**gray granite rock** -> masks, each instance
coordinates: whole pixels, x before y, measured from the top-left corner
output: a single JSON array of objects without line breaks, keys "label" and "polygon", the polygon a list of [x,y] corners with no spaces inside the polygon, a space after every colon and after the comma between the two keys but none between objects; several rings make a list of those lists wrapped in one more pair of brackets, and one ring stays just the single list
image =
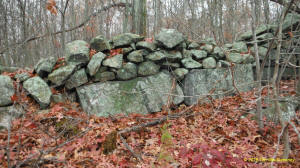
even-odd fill
[{"label": "gray granite rock", "polygon": [[[206,96],[210,95],[214,98],[222,97],[225,95],[232,94],[234,90],[230,68],[220,68],[216,69],[199,69],[191,70],[185,77],[183,82],[184,84],[183,90],[186,97],[184,102],[188,105],[196,104],[200,99],[205,100]],[[240,65],[236,65],[234,68],[234,73],[235,85],[241,92],[250,90],[254,87],[250,84],[254,82],[253,77],[253,72],[251,64],[244,64]],[[214,90],[212,94],[209,93]]]},{"label": "gray granite rock", "polygon": [[160,69],[160,66],[151,61],[147,61],[142,63],[138,66],[138,75],[142,76],[146,76],[153,75],[158,73]]},{"label": "gray granite rock", "polygon": [[25,81],[23,84],[24,89],[39,103],[40,107],[41,108],[43,109],[48,107],[50,103],[50,99],[52,95],[52,93],[49,87],[45,81],[39,77],[34,77]]},{"label": "gray granite rock", "polygon": [[15,92],[13,82],[9,76],[0,75],[0,107],[2,106],[6,106],[12,104],[11,97],[12,96],[13,96]]},{"label": "gray granite rock", "polygon": [[116,55],[110,58],[108,58],[103,61],[103,65],[106,66],[113,68],[117,68],[118,69],[122,67],[123,59],[123,55],[121,54],[117,54],[119,55]]},{"label": "gray granite rock", "polygon": [[96,83],[84,86],[77,88],[77,93],[79,97],[81,105],[86,112],[90,114],[94,114],[98,116],[108,116],[118,114],[126,114],[135,113],[146,114],[150,112],[156,112],[161,111],[163,105],[167,104],[169,97],[169,92],[176,96],[170,98],[171,102],[175,104],[180,104],[183,100],[183,94],[181,89],[179,85],[176,86],[173,92],[170,92],[172,87],[172,79],[169,73],[164,71],[152,76],[146,77],[141,77],[137,78],[127,81],[116,81],[100,83]]}]

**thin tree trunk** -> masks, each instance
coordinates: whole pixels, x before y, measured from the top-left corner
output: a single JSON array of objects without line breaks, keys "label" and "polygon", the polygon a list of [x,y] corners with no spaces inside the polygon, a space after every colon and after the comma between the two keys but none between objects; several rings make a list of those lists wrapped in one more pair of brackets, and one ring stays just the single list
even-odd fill
[{"label": "thin tree trunk", "polygon": [[257,92],[256,94],[258,95],[257,106],[257,117],[259,128],[260,133],[262,133],[264,125],[263,123],[262,116],[262,110],[261,87],[261,80],[260,65],[260,61],[258,51],[257,39],[256,34],[256,16],[255,12],[256,4],[253,3],[253,1],[251,1],[252,13],[252,31],[254,44],[255,58],[256,65],[257,87]]},{"label": "thin tree trunk", "polygon": [[[278,87],[279,82],[278,79],[279,65],[280,55],[282,40],[282,27],[284,19],[284,13],[286,12],[282,12],[280,19],[279,26],[278,38],[278,42],[275,60],[275,65],[274,72],[272,80],[273,95],[273,99],[275,106],[275,110],[276,114],[280,121],[282,127],[285,127],[286,124],[282,121],[282,116],[279,101],[279,91]],[[289,136],[288,129],[285,129],[284,133],[283,134],[284,150],[283,155],[283,159],[287,159],[289,155],[290,151]]]}]

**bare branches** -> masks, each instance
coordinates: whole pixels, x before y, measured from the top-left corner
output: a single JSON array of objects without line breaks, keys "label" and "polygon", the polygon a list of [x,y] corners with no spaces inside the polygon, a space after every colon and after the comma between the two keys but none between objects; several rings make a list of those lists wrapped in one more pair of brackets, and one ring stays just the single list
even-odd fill
[{"label": "bare branches", "polygon": [[[103,7],[97,10],[93,13],[89,15],[89,17],[84,20],[84,21],[79,24],[75,26],[65,30],[61,30],[53,33],[49,33],[32,37],[29,38],[24,41],[16,43],[16,44],[11,45],[11,47],[5,48],[0,50],[0,54],[2,54],[8,50],[10,48],[12,48],[16,46],[17,45],[23,45],[27,43],[28,42],[43,38],[49,36],[54,36],[58,34],[60,34],[64,32],[70,32],[77,29],[82,27],[89,22],[91,18],[96,16],[100,13],[104,11],[106,11],[110,9],[110,8],[119,7],[125,7],[126,5],[125,3],[121,2],[119,3],[114,3]],[[67,4],[66,5],[67,7]]]},{"label": "bare branches", "polygon": [[[297,4],[294,3],[296,2],[293,2],[291,8],[290,9],[295,12],[300,14],[300,9],[297,5]],[[271,0],[271,1],[279,4],[283,6],[288,6],[288,3],[284,0]]]}]

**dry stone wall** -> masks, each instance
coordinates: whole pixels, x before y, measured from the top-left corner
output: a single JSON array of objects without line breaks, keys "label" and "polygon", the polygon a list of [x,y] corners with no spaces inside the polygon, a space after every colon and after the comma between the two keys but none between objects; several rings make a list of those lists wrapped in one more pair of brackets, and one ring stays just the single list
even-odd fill
[{"label": "dry stone wall", "polygon": [[[15,75],[14,79],[1,75],[0,79],[0,107],[12,105],[10,98],[14,93],[12,79],[21,81],[25,90],[39,103],[41,108],[47,108],[51,102],[62,102],[67,100],[79,101],[83,109],[88,113],[103,116],[119,114],[159,112],[165,104],[172,103],[176,105],[183,103],[189,105],[197,103],[208,95],[217,98],[233,93],[237,90],[242,91],[250,91],[253,87],[253,67],[254,63],[252,35],[249,31],[242,35],[237,42],[218,47],[213,39],[207,39],[200,42],[189,41],[183,34],[173,29],[164,29],[153,39],[146,39],[136,34],[128,33],[118,35],[109,40],[100,35],[94,38],[89,42],[78,40],[68,43],[65,50],[64,59],[58,59],[51,57],[41,60],[35,65],[34,70],[37,75],[32,77],[25,73]],[[271,25],[259,26],[256,32],[259,41],[259,56],[264,56],[268,47],[267,38],[273,37],[276,27]],[[288,31],[289,27],[293,27],[299,23],[290,18],[295,16],[288,15],[285,25],[289,25],[283,30]],[[66,88],[67,92],[63,94],[52,94],[50,87]],[[57,67],[58,62],[62,65]]]}]

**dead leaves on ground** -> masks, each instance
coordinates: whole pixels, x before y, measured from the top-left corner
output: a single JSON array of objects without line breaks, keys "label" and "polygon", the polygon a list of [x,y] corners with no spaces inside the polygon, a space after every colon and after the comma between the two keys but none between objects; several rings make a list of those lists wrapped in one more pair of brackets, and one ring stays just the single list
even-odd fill
[{"label": "dead leaves on ground", "polygon": [[[189,117],[172,120],[168,120],[168,128],[160,125],[144,129],[140,131],[127,133],[123,135],[130,147],[136,152],[142,155],[144,162],[138,162],[125,147],[117,135],[116,131],[163,117],[164,113],[157,113],[144,116],[137,114],[133,114],[128,117],[118,116],[108,118],[85,115],[80,109],[78,104],[73,104],[69,102],[52,105],[51,109],[46,113],[36,113],[37,108],[32,101],[23,101],[30,107],[24,117],[13,121],[10,140],[10,158],[13,165],[28,158],[33,154],[37,154],[22,166],[31,167],[40,154],[40,150],[50,151],[41,156],[43,162],[39,162],[39,166],[44,167],[137,167],[175,167],[179,165],[183,167],[269,167],[271,162],[245,162],[245,159],[256,158],[272,158],[276,149],[277,137],[281,128],[265,121],[266,126],[263,135],[258,134],[258,127],[251,114],[246,115],[248,110],[255,108],[255,97],[253,91],[244,93],[240,96],[227,97],[222,100],[215,100],[209,103],[193,107]],[[7,156],[5,148],[7,144],[7,132],[0,132],[0,167],[7,167]],[[290,127],[292,152],[290,158],[295,159],[299,158],[299,146],[296,135]],[[297,160],[293,162],[275,163],[277,167],[299,167]],[[168,141],[171,145],[165,148],[164,143],[162,129],[170,134]],[[172,114],[179,113],[188,107],[183,105],[173,110]],[[172,156],[170,160],[158,158],[169,158],[165,156]],[[19,100],[24,100],[26,96],[24,95]],[[65,144],[54,150],[60,144]],[[267,95],[264,89],[263,94]],[[283,147],[280,146],[280,153]]]}]

